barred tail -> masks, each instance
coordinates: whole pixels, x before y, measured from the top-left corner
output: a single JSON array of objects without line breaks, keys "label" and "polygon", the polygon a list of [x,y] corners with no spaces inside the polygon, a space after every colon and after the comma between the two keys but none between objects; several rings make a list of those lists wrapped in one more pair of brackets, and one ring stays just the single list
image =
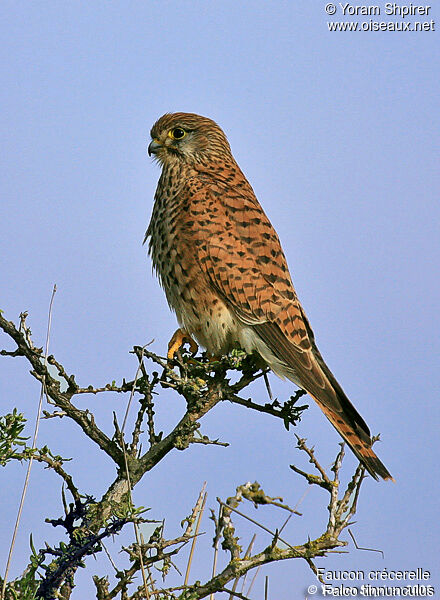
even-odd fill
[{"label": "barred tail", "polygon": [[371,446],[371,440],[365,433],[358,430],[357,432],[343,414],[334,412],[313,396],[314,399],[329,420],[341,436],[348,444],[357,458],[361,462],[372,477],[377,480],[380,478],[394,481],[394,479],[385,466],[376,455]]}]

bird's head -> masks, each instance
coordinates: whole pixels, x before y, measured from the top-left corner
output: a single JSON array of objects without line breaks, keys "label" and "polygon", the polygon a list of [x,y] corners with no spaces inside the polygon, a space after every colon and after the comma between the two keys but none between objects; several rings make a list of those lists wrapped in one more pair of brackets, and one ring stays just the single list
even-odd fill
[{"label": "bird's head", "polygon": [[219,126],[209,118],[190,113],[167,113],[160,118],[151,129],[151,136],[152,140],[148,147],[148,153],[153,156],[163,165],[182,161],[188,163],[202,162],[216,154],[223,157],[231,154],[230,146],[225,135]]}]

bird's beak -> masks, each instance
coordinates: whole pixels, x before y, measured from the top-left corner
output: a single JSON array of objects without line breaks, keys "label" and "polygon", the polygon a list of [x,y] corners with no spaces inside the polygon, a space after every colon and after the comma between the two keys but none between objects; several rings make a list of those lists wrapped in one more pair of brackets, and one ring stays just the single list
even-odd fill
[{"label": "bird's beak", "polygon": [[150,157],[152,154],[156,154],[161,147],[162,149],[162,144],[160,144],[158,140],[153,139],[150,143],[148,147],[148,153]]}]

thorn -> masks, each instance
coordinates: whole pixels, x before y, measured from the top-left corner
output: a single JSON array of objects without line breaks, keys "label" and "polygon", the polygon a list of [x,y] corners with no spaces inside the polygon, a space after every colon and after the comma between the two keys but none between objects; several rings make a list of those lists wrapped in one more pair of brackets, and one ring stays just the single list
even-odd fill
[{"label": "thorn", "polygon": [[353,541],[356,548],[356,549],[366,551],[370,551],[374,552],[381,553],[383,560],[385,557],[384,558],[384,553],[382,550],[369,548],[362,547],[358,546],[358,545],[354,536],[350,528],[348,528],[348,532],[350,535]]}]

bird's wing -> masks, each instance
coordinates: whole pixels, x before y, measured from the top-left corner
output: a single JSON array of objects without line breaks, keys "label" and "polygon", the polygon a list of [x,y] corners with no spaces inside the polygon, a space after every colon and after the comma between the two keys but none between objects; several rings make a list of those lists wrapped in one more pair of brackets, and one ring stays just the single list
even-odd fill
[{"label": "bird's wing", "polygon": [[236,182],[218,182],[202,185],[189,183],[193,206],[203,206],[203,219],[204,227],[201,235],[195,229],[195,244],[197,258],[211,285],[222,297],[242,322],[252,327],[276,357],[291,369],[294,381],[312,395],[327,417],[374,477],[392,478],[372,450],[368,426],[351,403],[325,363],[315,343],[313,332],[296,295],[278,236],[245,179],[238,187]]},{"label": "bird's wing", "polygon": [[314,352],[315,343],[313,333],[296,295],[278,237],[270,222],[250,189],[237,190],[237,186],[228,186],[217,183],[198,188],[195,184],[191,192],[193,208],[203,204],[202,232],[198,223],[194,231],[196,236],[195,243],[197,258],[210,283],[227,303],[242,322],[253,327],[258,334],[280,360],[293,369],[301,386],[311,393],[318,395],[330,384]]}]

